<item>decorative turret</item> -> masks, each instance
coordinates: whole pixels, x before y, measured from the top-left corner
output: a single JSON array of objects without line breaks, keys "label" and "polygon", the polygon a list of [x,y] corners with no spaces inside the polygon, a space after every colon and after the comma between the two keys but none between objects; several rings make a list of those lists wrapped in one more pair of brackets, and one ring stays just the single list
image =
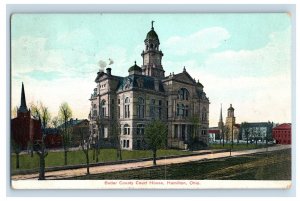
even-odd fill
[{"label": "decorative turret", "polygon": [[228,109],[228,115],[226,116],[230,117],[234,117],[234,107],[233,109],[232,104],[230,104],[230,107]]},{"label": "decorative turret", "polygon": [[130,75],[133,74],[137,74],[141,75],[142,74],[142,70],[137,64],[136,66],[136,61],[134,62],[135,64],[128,69],[128,71]]},{"label": "decorative turret", "polygon": [[144,41],[145,45],[145,51],[144,49],[141,55],[143,58],[142,72],[144,76],[145,75],[160,78],[160,79],[164,78],[164,71],[161,62],[163,54],[161,50],[159,50],[159,46],[160,44],[158,36],[154,29],[153,25],[154,21],[152,21],[151,24],[151,30],[147,33],[146,38]]}]

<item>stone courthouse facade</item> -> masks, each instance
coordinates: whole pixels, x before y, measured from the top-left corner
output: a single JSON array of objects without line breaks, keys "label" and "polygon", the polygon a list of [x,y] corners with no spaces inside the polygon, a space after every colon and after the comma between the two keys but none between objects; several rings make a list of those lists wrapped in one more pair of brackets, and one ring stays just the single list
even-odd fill
[{"label": "stone courthouse facade", "polygon": [[102,147],[106,147],[113,146],[116,141],[113,132],[118,127],[120,145],[122,149],[144,149],[148,147],[145,141],[144,130],[145,126],[153,119],[159,119],[167,125],[168,129],[168,147],[172,148],[187,149],[189,143],[192,139],[204,144],[208,144],[209,110],[209,100],[203,90],[203,85],[191,77],[184,67],[182,72],[176,74],[172,73],[166,77],[162,62],[163,53],[159,48],[160,43],[159,38],[154,29],[152,21],[152,28],[147,34],[144,43],[145,47],[141,54],[143,62],[140,67],[136,63],[128,69],[128,75],[124,77],[113,75],[110,68],[106,68],[106,73],[102,70],[99,71],[95,80],[97,86],[91,96],[90,126],[91,136],[98,137]]}]

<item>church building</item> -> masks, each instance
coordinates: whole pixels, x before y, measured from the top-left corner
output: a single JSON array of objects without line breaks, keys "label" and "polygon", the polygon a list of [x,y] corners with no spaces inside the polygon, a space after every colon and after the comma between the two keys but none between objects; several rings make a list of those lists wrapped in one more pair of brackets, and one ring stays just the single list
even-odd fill
[{"label": "church building", "polygon": [[34,144],[42,139],[41,124],[40,120],[38,120],[32,117],[30,109],[27,108],[26,101],[25,92],[23,83],[22,82],[21,97],[21,103],[17,110],[17,117],[12,119],[11,122],[11,141],[14,147],[18,146],[17,147],[21,150],[25,150],[29,148],[29,146],[34,145]]},{"label": "church building", "polygon": [[[97,85],[90,97],[91,105],[89,118],[91,136],[97,138],[103,147],[110,147],[115,145],[115,143],[120,143],[122,149],[132,150],[133,149],[143,149],[147,148],[144,132],[146,126],[152,119],[158,119],[166,124],[168,128],[168,139],[167,144],[169,148],[188,149],[189,143],[194,140],[200,142],[205,145],[208,144],[209,110],[209,100],[203,89],[204,87],[200,82],[193,79],[184,66],[182,72],[165,76],[165,71],[162,64],[163,52],[159,47],[160,43],[159,37],[154,29],[152,20],[152,26],[144,41],[144,49],[141,54],[144,62],[139,66],[135,61],[133,66],[129,67],[127,76],[121,76],[113,75],[111,67],[106,68],[106,72],[99,70],[96,77],[95,81]],[[120,137],[116,138],[115,134],[116,127]]]}]

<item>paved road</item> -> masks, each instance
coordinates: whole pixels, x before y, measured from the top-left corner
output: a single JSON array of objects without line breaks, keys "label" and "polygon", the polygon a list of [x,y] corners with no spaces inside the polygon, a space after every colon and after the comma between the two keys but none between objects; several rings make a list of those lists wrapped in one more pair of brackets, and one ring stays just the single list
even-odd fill
[{"label": "paved road", "polygon": [[[90,174],[95,174],[111,172],[118,171],[129,170],[143,168],[152,166],[152,161],[141,161],[143,162],[128,163],[112,165],[101,165],[103,166],[90,167]],[[183,163],[202,160],[207,159],[212,159],[228,157],[230,154],[230,152],[223,152],[221,153],[216,153],[201,155],[192,156],[188,156],[177,158],[163,159],[157,160],[157,165],[165,165]],[[82,176],[86,174],[86,168],[77,168],[79,169],[67,170],[62,170],[50,172],[46,172],[46,179],[66,179],[72,177],[78,176]],[[232,152],[232,156],[236,156],[255,153],[264,152],[266,151],[266,147],[261,149],[256,149],[240,151]],[[21,175],[16,175],[12,176],[12,180],[19,180],[38,179],[38,173],[33,174]],[[277,146],[269,147],[267,151],[273,151],[286,149],[291,148],[291,145],[279,145]]]}]

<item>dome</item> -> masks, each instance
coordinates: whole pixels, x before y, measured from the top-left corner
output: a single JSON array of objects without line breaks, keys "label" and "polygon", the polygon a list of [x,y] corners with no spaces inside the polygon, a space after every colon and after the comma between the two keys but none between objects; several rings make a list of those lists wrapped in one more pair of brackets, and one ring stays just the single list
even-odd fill
[{"label": "dome", "polygon": [[138,71],[142,72],[142,71],[141,67],[140,67],[136,65],[136,61],[135,60],[135,64],[128,69],[128,72],[134,71]]},{"label": "dome", "polygon": [[152,39],[150,40],[158,40],[159,41],[158,35],[157,34],[154,30],[154,28],[153,28],[147,33],[146,40]]},{"label": "dome", "polygon": [[234,110],[234,107],[233,109],[232,104],[230,104],[230,108],[229,106],[228,110]]}]

